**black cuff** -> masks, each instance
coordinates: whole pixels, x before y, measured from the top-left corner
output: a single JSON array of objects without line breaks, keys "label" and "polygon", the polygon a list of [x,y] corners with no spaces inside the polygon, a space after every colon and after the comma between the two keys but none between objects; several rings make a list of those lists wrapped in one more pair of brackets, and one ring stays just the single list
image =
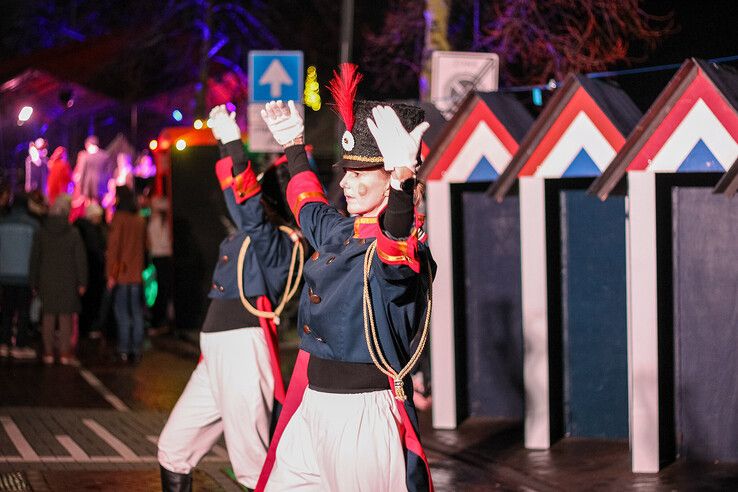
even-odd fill
[{"label": "black cuff", "polygon": [[294,176],[301,172],[311,170],[305,149],[303,143],[285,148],[285,152],[288,161],[287,165],[291,176]]},{"label": "black cuff", "polygon": [[238,140],[237,140],[224,144],[228,156],[232,158],[233,165],[232,172],[233,176],[236,176],[245,171],[248,163],[242,142]]},{"label": "black cuff", "polygon": [[390,187],[387,207],[380,219],[382,228],[391,238],[396,240],[403,239],[408,237],[414,225],[414,214],[413,193],[408,191],[398,190]]}]

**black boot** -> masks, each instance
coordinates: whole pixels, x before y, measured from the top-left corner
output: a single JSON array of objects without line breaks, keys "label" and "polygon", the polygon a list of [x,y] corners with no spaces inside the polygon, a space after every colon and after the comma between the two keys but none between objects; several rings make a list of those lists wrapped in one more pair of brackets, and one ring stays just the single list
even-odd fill
[{"label": "black boot", "polygon": [[161,466],[160,466],[162,489],[163,492],[192,492],[192,474],[183,474],[172,472]]}]

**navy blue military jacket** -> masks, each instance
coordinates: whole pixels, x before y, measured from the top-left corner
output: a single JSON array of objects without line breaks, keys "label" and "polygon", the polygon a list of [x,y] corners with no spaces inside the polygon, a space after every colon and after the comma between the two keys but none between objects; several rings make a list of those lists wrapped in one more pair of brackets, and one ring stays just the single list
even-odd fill
[{"label": "navy blue military jacket", "polygon": [[[291,256],[292,242],[289,237],[264,217],[260,190],[250,167],[234,179],[229,179],[232,158],[228,157],[219,161],[216,166],[228,210],[237,230],[222,241],[219,250],[219,256],[213,275],[209,297],[213,299],[239,299],[239,292],[237,282],[237,267],[239,252],[246,238],[250,237],[251,241],[246,254],[243,270],[243,285],[245,297],[252,298],[266,295],[273,305],[277,304],[283,294]],[[244,191],[243,181],[251,183],[250,190]],[[247,173],[248,179],[243,178]]]},{"label": "navy blue military jacket", "polygon": [[359,218],[345,217],[328,204],[317,178],[312,171],[303,171],[292,177],[287,190],[288,202],[298,220],[304,236],[317,252],[306,262],[304,273],[305,285],[301,296],[298,321],[301,332],[301,348],[317,357],[349,362],[372,363],[365,337],[362,303],[363,296],[364,256],[371,242],[377,240],[377,247],[371,263],[370,288],[376,327],[383,353],[398,372],[411,356],[411,342],[424,321],[430,277],[427,269],[436,270],[428,247],[418,240],[415,229],[406,240],[395,240],[387,236],[381,229],[376,218]]}]

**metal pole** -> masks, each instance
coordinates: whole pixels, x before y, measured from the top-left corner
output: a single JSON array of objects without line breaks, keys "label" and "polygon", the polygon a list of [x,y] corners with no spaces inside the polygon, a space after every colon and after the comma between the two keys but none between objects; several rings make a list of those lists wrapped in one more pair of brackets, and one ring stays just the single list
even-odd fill
[{"label": "metal pole", "polygon": [[4,104],[2,104],[2,100],[3,96],[0,94],[0,178],[4,177],[4,176],[8,171],[6,168],[6,153],[4,137],[4,129],[5,123],[4,112]]},{"label": "metal pole", "polygon": [[340,57],[339,62],[342,63],[350,61],[351,57],[353,38],[354,8],[354,0],[343,0],[342,4],[341,17]]},{"label": "metal pole", "polygon": [[[354,17],[354,0],[342,0],[341,15],[340,46],[340,52],[339,63],[345,63],[350,61],[352,57],[353,31]],[[340,168],[336,167],[332,169],[332,179],[328,191],[330,201],[335,204],[343,203],[343,194],[338,184],[342,178],[343,172]],[[343,126],[337,118],[334,133],[334,142],[340,142],[340,136],[343,130]],[[341,158],[342,150],[340,144],[334,146],[334,153],[336,162]]]}]

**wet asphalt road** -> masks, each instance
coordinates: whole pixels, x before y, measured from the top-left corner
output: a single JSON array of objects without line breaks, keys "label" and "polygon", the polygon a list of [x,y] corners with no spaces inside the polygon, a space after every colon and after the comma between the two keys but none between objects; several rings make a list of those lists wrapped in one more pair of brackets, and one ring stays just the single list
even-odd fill
[{"label": "wet asphalt road", "polygon": [[[102,341],[83,341],[80,348],[81,367],[56,366],[46,367],[37,362],[0,361],[0,490],[68,491],[75,490],[159,490],[155,442],[161,428],[197,362],[197,349],[194,344],[169,337],[155,338],[140,363],[133,365],[116,362],[108,346]],[[430,426],[430,413],[421,413],[422,438],[430,460],[436,491],[528,490],[640,490],[738,490],[738,465],[715,464],[694,465],[678,462],[667,467],[658,474],[637,475],[630,473],[627,442],[564,439],[546,451],[528,451],[522,447],[522,430],[519,423],[479,418],[468,419],[455,431],[434,431]],[[203,461],[195,476],[195,490],[240,490],[228,476],[227,455],[222,441]],[[283,358],[288,361],[294,358],[295,347],[283,347]],[[289,374],[291,369],[287,361],[284,373]]]}]

